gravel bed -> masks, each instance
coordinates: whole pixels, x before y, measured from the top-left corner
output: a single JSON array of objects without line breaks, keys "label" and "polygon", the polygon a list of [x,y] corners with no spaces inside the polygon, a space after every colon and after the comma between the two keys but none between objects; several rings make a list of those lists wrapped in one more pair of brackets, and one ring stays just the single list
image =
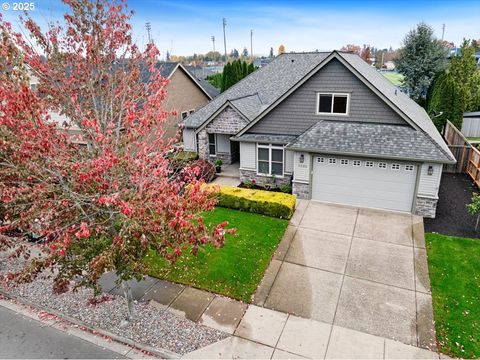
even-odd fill
[{"label": "gravel bed", "polygon": [[465,206],[471,201],[473,192],[478,192],[479,190],[473,183],[469,176],[465,174],[455,174],[443,173],[439,191],[439,199],[437,207],[435,219],[424,219],[425,232],[434,232],[446,235],[473,238],[480,238],[480,231],[475,231],[475,225],[476,217],[469,214]]},{"label": "gravel bed", "polygon": [[[44,277],[39,277],[36,281],[7,289],[9,293],[19,296],[33,303],[52,309],[79,320],[91,326],[103,329],[115,334],[152,347],[165,349],[182,355],[221,340],[230,336],[229,334],[201,325],[162,309],[152,306],[144,302],[136,302],[134,308],[136,319],[124,327],[119,327],[127,313],[126,301],[122,297],[107,295],[109,299],[92,306],[89,301],[93,296],[93,290],[84,288],[58,295],[52,293],[52,280]],[[7,263],[4,257],[0,256],[0,273],[18,266],[18,264]]]}]

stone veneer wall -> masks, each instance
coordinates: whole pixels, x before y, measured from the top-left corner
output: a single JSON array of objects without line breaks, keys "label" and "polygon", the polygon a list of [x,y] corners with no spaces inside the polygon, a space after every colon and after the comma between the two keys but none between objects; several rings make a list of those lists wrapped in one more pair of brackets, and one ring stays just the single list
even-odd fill
[{"label": "stone veneer wall", "polygon": [[[263,176],[257,175],[256,171],[254,170],[250,170],[240,169],[240,181],[243,182],[247,180],[251,181],[255,180],[256,184],[260,186],[263,186],[271,181],[271,177],[267,176]],[[281,178],[277,177],[275,181],[276,186],[283,185],[283,184],[288,185],[292,184],[291,183],[292,176],[287,174],[286,174]]]},{"label": "stone veneer wall", "polygon": [[208,159],[209,152],[208,147],[208,135],[205,129],[202,129],[198,134],[197,136],[198,146],[199,157],[203,159]]},{"label": "stone veneer wall", "polygon": [[311,198],[310,189],[310,185],[305,183],[293,182],[292,187],[292,194],[297,196],[298,199],[307,199],[307,200]]},{"label": "stone veneer wall", "polygon": [[216,156],[209,156],[209,160],[213,163],[215,163],[216,160],[220,160],[224,163],[222,164],[228,165],[232,163],[232,154],[223,153],[219,153],[217,152]]},{"label": "stone veneer wall", "polygon": [[435,199],[423,197],[417,197],[416,201],[415,214],[418,215],[428,218],[435,218],[438,199]]},{"label": "stone veneer wall", "polygon": [[206,127],[207,133],[214,133],[235,135],[247,125],[247,123],[245,119],[239,115],[236,111],[229,107],[228,107],[219,114]]}]

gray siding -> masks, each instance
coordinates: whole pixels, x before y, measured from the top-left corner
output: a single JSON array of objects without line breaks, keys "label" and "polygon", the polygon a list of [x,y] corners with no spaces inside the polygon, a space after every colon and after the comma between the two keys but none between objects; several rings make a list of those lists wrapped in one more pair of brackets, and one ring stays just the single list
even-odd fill
[{"label": "gray siding", "polygon": [[[328,120],[351,121],[359,121],[394,124],[406,124],[402,118],[343,65],[338,60],[333,59],[274,109],[247,132],[254,133],[266,133],[292,135],[298,135],[322,119]],[[341,92],[350,94],[350,108],[348,116],[316,115],[317,97],[317,92]]]},{"label": "gray siding", "polygon": [[243,169],[256,169],[256,144],[254,143],[241,142],[240,145],[240,168]]},{"label": "gray siding", "polygon": [[[440,182],[442,173],[442,164],[431,164],[425,163],[421,165],[420,173],[420,177],[418,187],[418,196],[430,198],[438,198],[438,191],[440,186]],[[429,165],[433,167],[433,174],[428,176],[428,169]]]},{"label": "gray siding", "polygon": [[183,133],[183,137],[184,147],[185,151],[196,151],[195,134],[193,129],[184,129]]}]

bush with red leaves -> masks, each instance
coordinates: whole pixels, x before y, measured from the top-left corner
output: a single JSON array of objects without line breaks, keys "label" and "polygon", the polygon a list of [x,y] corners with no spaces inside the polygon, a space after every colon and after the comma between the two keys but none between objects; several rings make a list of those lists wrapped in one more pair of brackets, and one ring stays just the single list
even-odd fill
[{"label": "bush with red leaves", "polygon": [[210,162],[202,159],[198,159],[190,164],[189,168],[193,170],[193,174],[194,173],[197,180],[203,180],[206,182],[210,182],[215,178],[216,174],[215,166]]}]

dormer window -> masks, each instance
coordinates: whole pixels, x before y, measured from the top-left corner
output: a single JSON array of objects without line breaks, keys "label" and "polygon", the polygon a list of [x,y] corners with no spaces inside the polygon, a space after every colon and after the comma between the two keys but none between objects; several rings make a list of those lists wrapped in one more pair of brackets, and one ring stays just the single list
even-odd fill
[{"label": "dormer window", "polygon": [[317,114],[340,115],[348,115],[349,101],[349,94],[341,93],[318,93],[317,102]]}]

